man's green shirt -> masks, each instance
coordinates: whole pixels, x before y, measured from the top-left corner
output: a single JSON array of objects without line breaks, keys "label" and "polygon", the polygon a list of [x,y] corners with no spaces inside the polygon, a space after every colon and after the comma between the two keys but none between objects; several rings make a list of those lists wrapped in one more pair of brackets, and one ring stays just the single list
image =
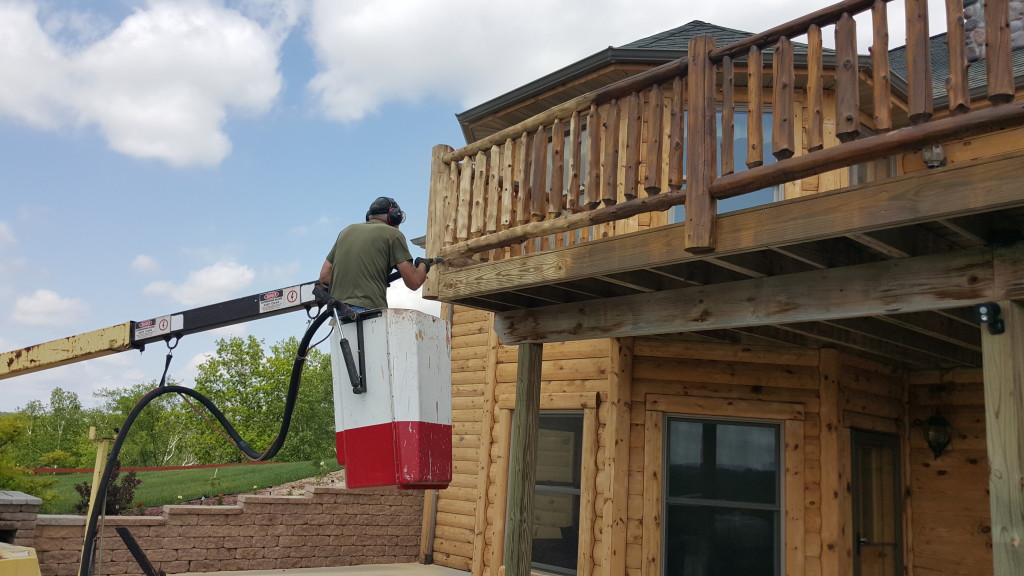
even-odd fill
[{"label": "man's green shirt", "polygon": [[340,232],[336,241],[326,258],[332,265],[332,274],[330,288],[331,295],[337,300],[352,306],[359,306],[369,309],[387,308],[386,291],[386,276],[400,262],[412,260],[405,236],[397,229],[379,220],[373,219],[367,222],[350,225]]}]

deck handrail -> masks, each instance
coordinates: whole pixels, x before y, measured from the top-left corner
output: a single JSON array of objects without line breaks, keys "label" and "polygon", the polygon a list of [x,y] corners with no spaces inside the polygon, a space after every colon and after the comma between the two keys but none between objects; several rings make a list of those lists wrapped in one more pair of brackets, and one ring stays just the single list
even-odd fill
[{"label": "deck handrail", "polygon": [[[463,148],[441,152],[434,164],[428,250],[445,257],[498,258],[587,240],[586,235],[568,233],[682,205],[687,205],[686,249],[694,252],[712,250],[718,200],[939,143],[1024,124],[1024,107],[1012,105],[1013,81],[1009,36],[999,29],[989,43],[989,100],[993,107],[971,111],[963,49],[950,49],[949,116],[933,121],[926,0],[907,0],[907,126],[893,129],[888,60],[888,38],[886,0],[846,0],[727,46],[717,47],[709,36],[692,39],[686,58],[672,61],[563,103]],[[791,114],[773,114],[772,164],[764,164],[760,115],[750,115],[746,172],[733,171],[734,62],[746,59],[747,85],[772,90],[773,106],[791,107],[796,91],[792,39],[805,35],[808,43],[806,99],[808,111],[806,142],[797,142]],[[871,77],[875,136],[862,136],[859,84],[868,72],[860,70],[854,15],[870,10],[873,32]],[[826,142],[823,107],[821,27],[836,28],[835,67],[835,142]],[[950,39],[963,42],[963,0],[944,0]],[[1009,0],[988,0],[984,10],[993,23],[1008,19]],[[762,49],[774,51],[766,83],[762,77]],[[760,108],[761,90],[749,90],[749,108]],[[717,137],[715,112],[722,106],[723,137]],[[715,169],[719,149],[723,158],[721,176]],[[611,233],[590,228],[594,237]]]}]

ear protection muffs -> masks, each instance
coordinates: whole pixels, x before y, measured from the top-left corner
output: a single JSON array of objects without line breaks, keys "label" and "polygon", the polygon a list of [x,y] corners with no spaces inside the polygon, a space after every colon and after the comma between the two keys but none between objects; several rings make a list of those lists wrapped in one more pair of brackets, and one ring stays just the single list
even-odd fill
[{"label": "ear protection muffs", "polygon": [[372,203],[370,208],[366,214],[366,220],[369,221],[371,215],[380,214],[386,215],[386,222],[393,227],[399,225],[405,221],[405,215],[393,198],[387,197],[379,197]]}]

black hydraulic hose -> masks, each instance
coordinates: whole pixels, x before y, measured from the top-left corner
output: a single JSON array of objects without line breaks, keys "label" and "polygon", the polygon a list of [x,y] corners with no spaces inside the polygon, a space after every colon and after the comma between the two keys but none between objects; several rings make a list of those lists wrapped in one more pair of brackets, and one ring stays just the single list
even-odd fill
[{"label": "black hydraulic hose", "polygon": [[[109,487],[109,482],[123,443],[133,423],[144,408],[151,402],[163,394],[176,393],[193,397],[205,406],[223,427],[231,439],[246,456],[255,461],[264,461],[274,457],[282,447],[288,431],[292,414],[297,400],[298,391],[309,345],[315,333],[323,323],[332,317],[332,306],[328,306],[311,322],[300,342],[293,365],[281,426],[278,434],[266,451],[261,453],[253,450],[240,436],[221,411],[204,395],[190,388],[181,386],[163,386],[152,389],[139,399],[120,428],[110,452],[96,494],[101,503]],[[88,519],[80,567],[79,576],[91,576],[94,563],[95,547],[99,516],[104,506],[95,504]]]}]

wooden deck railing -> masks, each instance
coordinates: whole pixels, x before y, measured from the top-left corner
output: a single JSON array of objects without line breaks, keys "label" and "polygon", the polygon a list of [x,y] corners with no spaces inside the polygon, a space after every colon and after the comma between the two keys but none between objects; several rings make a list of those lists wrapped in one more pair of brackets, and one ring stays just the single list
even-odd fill
[{"label": "wooden deck railing", "polygon": [[[888,0],[847,0],[728,46],[719,47],[706,35],[691,40],[687,57],[646,71],[567,102],[456,151],[443,145],[434,148],[427,243],[427,253],[451,258],[471,256],[483,260],[550,249],[611,234],[610,225],[641,214],[663,212],[676,205],[686,205],[685,248],[694,252],[713,250],[717,201],[917,148],[926,144],[964,138],[1024,123],[1024,106],[1011,103],[1014,96],[1008,0],[986,0],[988,100],[992,105],[972,110],[964,51],[963,0],[935,1],[946,12],[949,43],[948,115],[933,121],[932,71],[929,63],[928,0],[906,0],[907,125],[894,128],[889,62]],[[761,114],[748,115],[746,171],[735,172],[733,123],[737,109],[764,109],[762,90],[749,88],[746,103],[737,104],[735,63],[744,61],[747,86],[765,88],[775,110],[792,110],[798,96],[807,104],[804,126],[794,125],[794,114],[772,114],[771,152],[776,161],[765,164]],[[835,50],[827,55],[834,64],[835,138],[826,136],[823,29],[834,28]],[[859,69],[855,15],[870,11],[872,32],[870,77]],[[861,126],[860,82],[871,83],[872,136],[864,136]],[[796,68],[793,38],[807,39],[807,63]],[[771,53],[770,72],[762,66],[764,50]],[[798,94],[797,74],[807,77]],[[716,114],[720,110],[723,127],[719,136]],[[802,128],[806,138],[796,140]]]}]

